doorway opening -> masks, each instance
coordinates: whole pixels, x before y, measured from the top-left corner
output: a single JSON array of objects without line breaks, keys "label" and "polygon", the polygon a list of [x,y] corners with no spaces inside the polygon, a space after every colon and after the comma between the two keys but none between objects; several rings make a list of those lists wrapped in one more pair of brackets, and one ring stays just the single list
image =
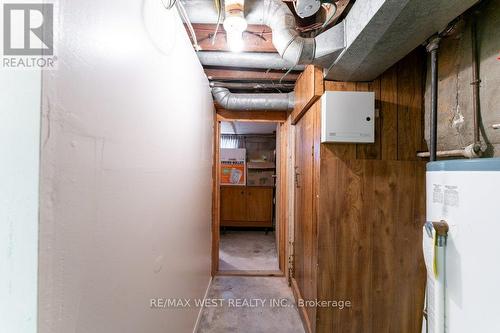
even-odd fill
[{"label": "doorway opening", "polygon": [[215,187],[218,213],[214,215],[217,220],[214,226],[214,248],[215,273],[222,275],[270,275],[283,276],[283,270],[280,255],[283,244],[280,223],[277,212],[279,157],[277,153],[279,142],[277,134],[281,123],[268,121],[248,121],[233,120],[229,121],[218,121],[216,135],[217,151],[216,156],[217,174]]}]

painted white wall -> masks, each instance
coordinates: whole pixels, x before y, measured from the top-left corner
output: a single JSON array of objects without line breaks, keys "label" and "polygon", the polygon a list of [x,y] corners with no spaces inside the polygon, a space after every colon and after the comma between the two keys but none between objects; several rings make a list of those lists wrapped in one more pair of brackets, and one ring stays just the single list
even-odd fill
[{"label": "painted white wall", "polygon": [[39,173],[40,104],[40,94],[41,80],[40,71],[19,71],[1,70],[0,75],[0,331],[15,333],[35,333],[37,318],[37,265],[38,243],[38,195]]},{"label": "painted white wall", "polygon": [[150,309],[150,297],[185,298],[203,297],[209,281],[210,269],[211,181],[213,105],[207,81],[176,11],[167,11],[158,0],[90,0],[84,1],[60,0],[59,5],[59,34],[55,42],[58,55],[58,70],[43,73],[41,182],[39,333],[191,332],[200,309]]}]

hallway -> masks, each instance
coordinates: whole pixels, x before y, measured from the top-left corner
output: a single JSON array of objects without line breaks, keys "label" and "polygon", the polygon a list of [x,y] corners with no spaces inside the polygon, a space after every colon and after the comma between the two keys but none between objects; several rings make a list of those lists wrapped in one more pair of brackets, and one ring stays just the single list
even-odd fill
[{"label": "hallway", "polygon": [[[206,298],[213,299],[224,299],[222,307],[204,308],[200,319],[197,333],[303,333],[304,329],[291,291],[284,278],[276,277],[252,277],[230,276],[216,276],[213,281]],[[245,301],[249,301],[248,306],[242,305]],[[243,302],[240,307],[238,301]]]},{"label": "hallway", "polygon": [[493,264],[500,253],[500,216],[497,207],[500,183],[500,0],[6,0],[1,3],[0,64],[0,333],[424,333],[440,333],[499,332],[500,268]]},{"label": "hallway", "polygon": [[230,230],[221,234],[219,268],[222,271],[245,270],[256,270],[279,271],[279,266],[276,248],[275,235],[273,231],[266,234],[262,231],[234,231]]}]

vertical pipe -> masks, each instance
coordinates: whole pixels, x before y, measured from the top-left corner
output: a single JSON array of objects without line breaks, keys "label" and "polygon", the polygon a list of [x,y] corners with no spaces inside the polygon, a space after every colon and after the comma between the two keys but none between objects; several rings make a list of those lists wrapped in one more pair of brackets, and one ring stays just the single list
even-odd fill
[{"label": "vertical pipe", "polygon": [[440,36],[436,36],[431,39],[427,45],[426,50],[430,53],[431,63],[431,105],[430,128],[430,161],[435,161],[437,154],[437,111],[438,103],[438,51],[440,39]]},{"label": "vertical pipe", "polygon": [[471,26],[472,62],[472,81],[471,85],[473,85],[473,114],[474,146],[474,150],[476,153],[480,151],[480,142],[479,119],[480,108],[479,93],[480,87],[479,68],[477,48],[477,23],[476,14],[473,12]]}]

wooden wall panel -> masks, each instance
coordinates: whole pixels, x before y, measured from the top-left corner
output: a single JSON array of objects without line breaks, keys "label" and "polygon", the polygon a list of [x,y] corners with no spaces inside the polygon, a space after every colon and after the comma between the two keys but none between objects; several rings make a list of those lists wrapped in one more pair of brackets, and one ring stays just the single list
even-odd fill
[{"label": "wooden wall panel", "polygon": [[416,51],[409,55],[397,64],[398,74],[397,104],[398,112],[398,160],[415,160],[417,152],[422,151],[422,141],[424,137],[424,132],[423,97],[424,83],[423,76],[425,60],[424,55],[420,52]]},{"label": "wooden wall panel", "polygon": [[398,83],[397,67],[394,66],[384,73],[383,73],[380,79],[381,83],[380,103],[381,131],[380,137],[381,143],[381,159],[386,160],[397,160],[398,156],[398,108],[397,104],[398,100]]},{"label": "wooden wall panel", "polygon": [[[347,309],[317,308],[315,314],[309,310],[307,326],[317,333],[343,332],[384,333],[420,333],[425,279],[425,272],[421,252],[421,228],[425,219],[425,163],[417,160],[416,151],[422,150],[423,140],[423,78],[421,50],[416,50],[372,82],[324,82],[325,90],[338,91],[374,91],[376,100],[375,144],[320,144],[320,124],[321,108],[319,100],[313,103],[297,124],[296,160],[303,160],[309,153],[309,143],[303,133],[303,123],[311,120],[309,115],[315,115],[314,126],[312,189],[313,202],[311,212],[301,188],[295,191],[296,217],[295,225],[296,257],[304,256],[309,231],[304,223],[309,220],[315,221],[317,247],[309,251],[317,265],[317,278],[316,289],[318,300],[350,300],[353,308]],[[307,285],[299,281],[306,276],[304,263],[296,267],[299,294],[306,299]]]},{"label": "wooden wall panel", "polygon": [[375,106],[376,112],[374,124],[375,130],[375,142],[371,144],[362,144],[356,145],[356,155],[357,159],[380,159],[380,117],[376,115],[380,110],[379,102],[380,98],[380,80],[376,79],[375,81],[371,82],[360,82],[356,83],[356,91],[373,91],[375,94],[375,98],[376,104]]},{"label": "wooden wall panel", "polygon": [[291,114],[291,118],[292,124],[296,124],[313,103],[318,100],[322,95],[324,91],[323,77],[323,73],[321,69],[310,64],[299,77],[296,83],[294,91],[295,91],[295,104],[294,109]]},{"label": "wooden wall panel", "polygon": [[320,218],[318,238],[318,271],[319,281],[318,298],[324,300],[349,300],[354,306],[350,309],[318,308],[317,332],[370,332],[370,317],[366,315],[371,311],[370,303],[371,249],[371,224],[366,222],[366,209],[363,205],[369,203],[370,198],[363,198],[369,192],[365,189],[367,177],[371,170],[360,165],[346,166],[343,161],[332,155],[326,156],[322,154],[321,171],[320,209]]},{"label": "wooden wall panel", "polygon": [[319,238],[318,298],[326,300],[350,300],[353,307],[346,309],[318,308],[317,332],[410,333],[418,333],[421,322],[425,276],[420,248],[421,240],[421,230],[425,217],[424,201],[425,185],[423,181],[424,162],[412,162],[368,160],[340,160],[327,152],[321,163],[321,176]]}]

